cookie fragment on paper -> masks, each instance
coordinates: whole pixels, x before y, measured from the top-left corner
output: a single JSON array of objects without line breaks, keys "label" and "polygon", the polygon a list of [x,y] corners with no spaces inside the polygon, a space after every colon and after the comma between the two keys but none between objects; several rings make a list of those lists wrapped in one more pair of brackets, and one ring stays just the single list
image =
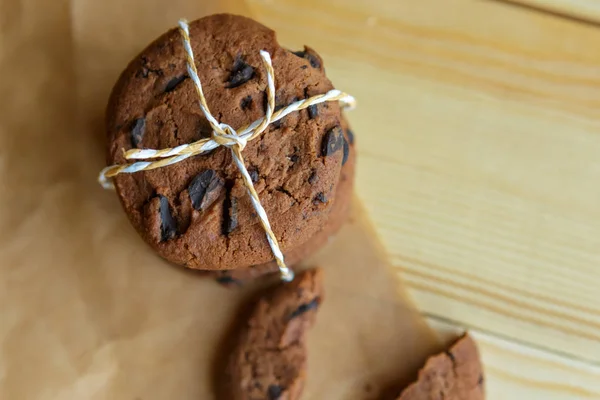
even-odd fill
[{"label": "cookie fragment on paper", "polygon": [[283,399],[292,400],[299,399],[304,386],[306,375],[307,350],[306,346],[307,332],[315,322],[316,314],[323,299],[322,271],[318,269],[311,269],[298,274],[294,281],[276,286],[272,291],[258,301],[240,333],[233,351],[229,359],[224,376],[221,397],[233,400],[264,400]]}]

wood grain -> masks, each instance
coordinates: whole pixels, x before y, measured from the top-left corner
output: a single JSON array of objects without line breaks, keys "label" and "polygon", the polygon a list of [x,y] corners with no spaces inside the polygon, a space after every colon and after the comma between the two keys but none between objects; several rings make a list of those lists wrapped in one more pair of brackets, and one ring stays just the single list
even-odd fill
[{"label": "wood grain", "polygon": [[399,274],[408,283],[420,310],[551,352],[600,364],[600,93],[600,28],[494,1],[447,0],[395,1],[338,0],[325,2],[317,0],[249,1],[257,17],[278,31],[281,42],[293,49],[308,43],[325,57],[327,70],[338,87],[357,96],[360,107],[349,115],[359,142],[358,194],[364,201]]},{"label": "wood grain", "polygon": [[596,0],[506,0],[514,3],[536,8],[542,10],[546,10],[550,12],[584,20],[593,22],[600,23],[600,3]]}]

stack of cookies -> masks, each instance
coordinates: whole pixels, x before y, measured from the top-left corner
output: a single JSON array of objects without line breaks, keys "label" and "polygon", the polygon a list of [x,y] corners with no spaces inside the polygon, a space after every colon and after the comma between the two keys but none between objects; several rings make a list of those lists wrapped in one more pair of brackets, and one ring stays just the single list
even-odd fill
[{"label": "stack of cookies", "polygon": [[[277,270],[263,230],[229,150],[220,146],[211,153],[195,156],[167,167],[114,177],[114,184],[122,205],[132,224],[144,239],[164,258],[174,263],[198,270],[210,271],[221,283],[234,283]],[[288,264],[294,265],[326,243],[328,237],[336,232],[347,218],[353,189],[355,157],[354,137],[337,102],[327,102],[295,112],[270,125],[260,137],[249,142],[243,151],[247,168]],[[252,20],[243,17],[221,14],[200,19],[190,24],[190,38],[205,96],[211,112],[218,120],[235,128],[241,127],[265,116],[267,77],[258,52],[265,50],[270,54],[275,74],[276,108],[281,108],[301,99],[328,92],[334,87],[326,76],[323,61],[315,51],[307,47],[300,51],[290,51],[280,46],[273,31]],[[198,106],[198,96],[186,70],[186,57],[179,32],[174,29],[161,36],[133,60],[122,74],[112,92],[107,111],[108,164],[125,164],[124,150],[139,148],[170,148],[211,137],[212,129]]]}]

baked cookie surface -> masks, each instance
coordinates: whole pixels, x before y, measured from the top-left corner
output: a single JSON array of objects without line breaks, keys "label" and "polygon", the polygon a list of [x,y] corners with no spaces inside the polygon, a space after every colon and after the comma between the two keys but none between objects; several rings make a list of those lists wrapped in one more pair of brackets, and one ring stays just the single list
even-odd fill
[{"label": "baked cookie surface", "polygon": [[[154,170],[116,176],[115,186],[122,205],[132,224],[145,240],[163,257],[172,262],[193,268],[209,270],[241,268],[268,262],[273,258],[264,234],[228,148],[219,148],[209,153],[196,156],[176,164]],[[247,167],[283,251],[290,250],[305,242],[325,225],[340,178],[340,173],[348,145],[342,131],[340,107],[337,103],[330,102],[293,113],[273,124],[258,138],[249,142],[243,153]],[[324,93],[334,88],[325,75],[322,60],[311,48],[294,53],[279,46],[273,31],[250,19],[219,13],[190,23],[190,37],[205,95],[212,114],[220,121],[238,129],[264,116],[266,99],[266,74],[258,51],[265,50],[270,53],[275,73],[276,107],[282,107],[300,99]],[[211,128],[198,107],[198,97],[186,72],[184,52],[179,32],[174,29],[161,36],[131,62],[114,87],[107,111],[108,164],[125,164],[123,151],[133,148],[170,148],[211,136]]]},{"label": "baked cookie surface", "polygon": [[[344,154],[344,160],[339,181],[333,201],[333,205],[330,210],[326,225],[321,228],[305,242],[286,252],[285,257],[286,264],[291,267],[299,263],[326,245],[331,237],[335,235],[347,220],[349,215],[353,195],[356,159],[356,150],[354,146],[354,135],[344,118],[342,124],[345,134],[345,139],[348,146]],[[233,270],[213,271],[206,273],[215,277],[218,282],[224,285],[234,287],[264,276],[278,272],[278,266],[272,261],[267,263],[250,267]]]},{"label": "baked cookie surface", "polygon": [[429,358],[424,367],[419,373],[418,380],[403,391],[397,400],[481,400],[485,398],[483,369],[476,344],[472,337],[464,334],[448,351]]},{"label": "baked cookie surface", "polygon": [[306,375],[306,333],[315,321],[316,313],[323,299],[322,271],[318,268],[299,273],[292,282],[278,285],[266,296],[259,300],[242,330],[228,363],[222,385],[221,398],[233,400],[295,400],[300,398]]}]

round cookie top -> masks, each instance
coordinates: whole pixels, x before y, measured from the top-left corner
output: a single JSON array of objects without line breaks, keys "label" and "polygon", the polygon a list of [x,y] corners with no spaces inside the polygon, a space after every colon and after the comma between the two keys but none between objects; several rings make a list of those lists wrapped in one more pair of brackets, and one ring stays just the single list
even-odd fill
[{"label": "round cookie top", "polygon": [[[239,172],[233,162],[229,149],[221,147],[209,153],[192,157],[176,164],[152,170],[116,176],[114,183],[124,209],[133,225],[147,242],[163,257],[175,263],[198,269],[234,269],[267,262],[273,258],[257,216],[248,197]],[[249,143],[243,151],[246,165],[283,252],[305,242],[326,223],[338,182],[346,144],[341,128],[341,113],[338,103],[328,102],[296,112],[269,126],[262,135]],[[306,48],[299,53],[280,48],[273,31],[248,18],[224,14],[206,17],[190,23],[190,38],[205,96],[211,112],[218,120],[237,129],[265,116],[267,78],[259,53],[262,49],[270,53],[275,74],[276,107],[280,108],[300,99],[324,93],[334,88],[325,75],[322,60],[312,49]],[[131,62],[113,89],[107,110],[108,164],[126,163],[123,152],[132,148],[170,148],[211,136],[210,126],[200,110],[197,95],[186,71],[186,59],[179,31],[173,29],[156,40]]]}]

